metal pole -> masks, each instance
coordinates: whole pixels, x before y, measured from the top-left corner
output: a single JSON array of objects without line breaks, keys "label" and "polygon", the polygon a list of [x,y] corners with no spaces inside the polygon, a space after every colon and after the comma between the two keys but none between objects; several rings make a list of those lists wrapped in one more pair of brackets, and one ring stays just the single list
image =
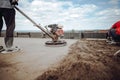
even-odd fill
[{"label": "metal pole", "polygon": [[29,17],[21,10],[17,7],[15,5],[14,8],[18,11],[24,16],[37,27],[41,30],[51,38],[54,39],[53,36],[52,36],[48,33],[39,25],[35,22]]}]

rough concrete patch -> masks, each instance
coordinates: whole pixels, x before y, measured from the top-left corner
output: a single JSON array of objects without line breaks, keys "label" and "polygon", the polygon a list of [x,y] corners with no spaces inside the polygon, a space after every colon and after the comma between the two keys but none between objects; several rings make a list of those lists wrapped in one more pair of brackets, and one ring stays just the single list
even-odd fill
[{"label": "rough concrete patch", "polygon": [[[75,43],[75,44],[71,46],[71,49],[68,56],[62,61],[56,69],[52,69],[47,71],[42,75],[41,75],[36,79],[39,80],[120,80],[120,67],[119,61],[116,61],[113,56],[114,52],[116,52],[119,48],[119,46],[111,45],[107,44],[104,40],[93,40],[95,41],[90,40],[86,41],[86,40],[81,41],[83,42],[79,41]],[[85,57],[86,56],[88,57]]]}]

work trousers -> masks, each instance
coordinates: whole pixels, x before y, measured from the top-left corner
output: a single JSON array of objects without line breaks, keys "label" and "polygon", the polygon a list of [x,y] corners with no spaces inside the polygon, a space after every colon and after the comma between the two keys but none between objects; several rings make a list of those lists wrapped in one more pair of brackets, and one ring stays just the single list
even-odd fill
[{"label": "work trousers", "polygon": [[13,40],[15,25],[15,11],[12,7],[12,9],[4,8],[0,8],[0,34],[1,36],[1,32],[3,27],[3,19],[4,19],[6,26],[6,36],[4,37],[4,41],[7,48],[9,48],[13,46]]},{"label": "work trousers", "polygon": [[114,41],[119,42],[120,42],[120,35],[116,34],[116,30],[115,29],[111,29],[109,32],[110,35]]}]

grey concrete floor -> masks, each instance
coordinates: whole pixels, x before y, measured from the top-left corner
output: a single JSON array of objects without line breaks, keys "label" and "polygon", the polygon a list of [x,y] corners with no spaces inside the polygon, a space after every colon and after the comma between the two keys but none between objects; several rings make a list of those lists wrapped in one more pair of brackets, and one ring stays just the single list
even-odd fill
[{"label": "grey concrete floor", "polygon": [[[62,47],[49,47],[45,46],[45,42],[51,39],[30,38],[15,38],[14,43],[14,45],[19,47],[21,50],[19,52],[6,54],[0,54],[0,61],[1,63],[0,64],[4,64],[2,62],[4,62],[10,66],[4,66],[0,67],[0,80],[33,80],[43,73],[43,72],[49,68],[54,66],[58,63],[68,54],[70,45],[76,42],[78,40],[70,39],[72,40],[68,39],[65,39],[65,40],[67,43],[67,45]],[[4,45],[3,42],[4,42],[2,37],[1,39],[0,37],[0,45]]]}]

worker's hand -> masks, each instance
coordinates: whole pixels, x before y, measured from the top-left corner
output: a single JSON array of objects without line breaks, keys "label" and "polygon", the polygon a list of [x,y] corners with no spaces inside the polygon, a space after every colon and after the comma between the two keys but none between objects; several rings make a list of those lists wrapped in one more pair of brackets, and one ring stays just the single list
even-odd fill
[{"label": "worker's hand", "polygon": [[11,4],[14,5],[18,5],[18,0],[13,0]]}]

